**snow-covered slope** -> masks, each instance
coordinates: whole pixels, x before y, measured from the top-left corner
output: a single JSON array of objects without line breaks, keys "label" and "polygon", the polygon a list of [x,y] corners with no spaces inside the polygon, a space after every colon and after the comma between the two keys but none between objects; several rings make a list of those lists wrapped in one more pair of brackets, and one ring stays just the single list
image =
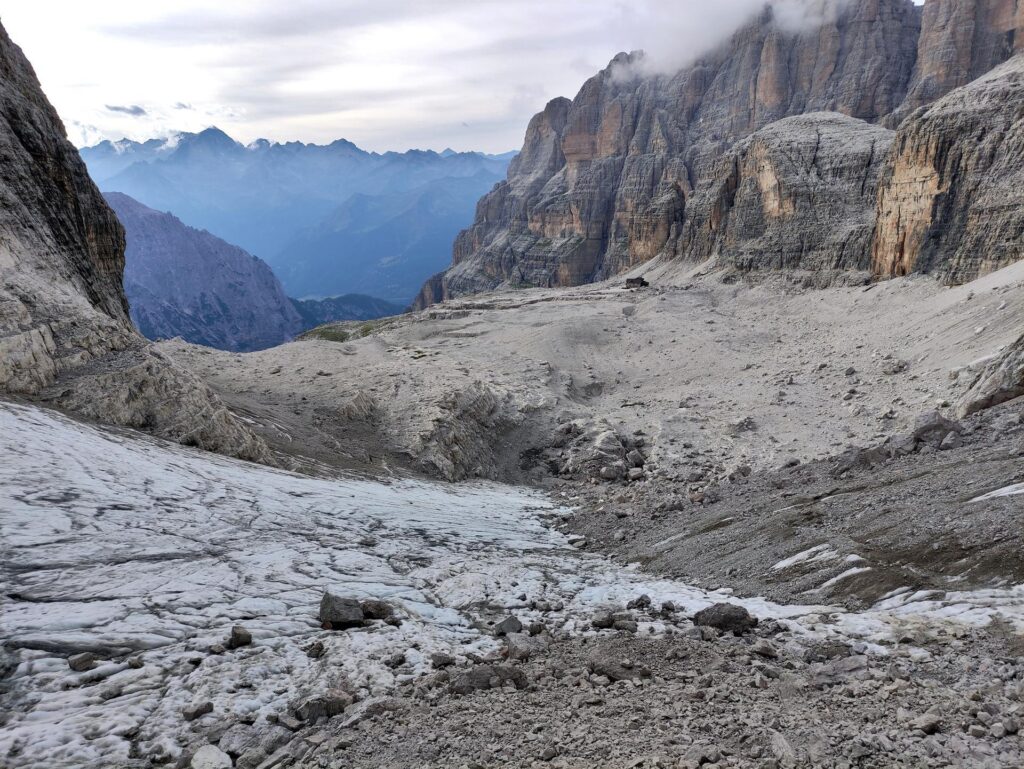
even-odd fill
[{"label": "snow-covered slope", "polygon": [[[18,665],[0,690],[0,763],[8,767],[127,767],[188,754],[206,739],[197,728],[265,718],[347,678],[363,697],[387,693],[398,679],[384,661],[401,651],[412,664],[402,676],[414,676],[429,669],[429,654],[442,650],[460,658],[498,648],[485,624],[512,611],[523,620],[540,617],[535,601],[550,604],[544,624],[561,632],[588,632],[594,610],[647,593],[656,601],[672,600],[689,612],[729,597],[728,591],[710,592],[650,577],[573,549],[543,519],[561,512],[538,494],[496,485],[449,485],[303,477],[167,444],[129,432],[108,432],[36,408],[0,403],[0,579],[6,600],[0,607],[0,637]],[[910,622],[938,622],[948,617],[983,623],[997,610],[1021,618],[1021,592],[1006,590],[965,596],[903,595],[870,614],[850,614],[824,607],[779,606],[757,598],[739,601],[760,617],[790,618],[791,637],[839,635],[873,641]],[[323,631],[316,618],[319,601],[326,587],[356,598],[383,598],[395,606],[404,622],[341,632]],[[251,631],[254,645],[212,654],[209,647],[224,642],[235,623]],[[96,669],[71,672],[66,657],[87,650],[101,659]],[[200,724],[185,721],[183,707],[208,700],[214,709]],[[325,655],[314,660],[305,651],[317,639],[325,644]],[[665,629],[655,622],[641,624],[641,631]]]}]

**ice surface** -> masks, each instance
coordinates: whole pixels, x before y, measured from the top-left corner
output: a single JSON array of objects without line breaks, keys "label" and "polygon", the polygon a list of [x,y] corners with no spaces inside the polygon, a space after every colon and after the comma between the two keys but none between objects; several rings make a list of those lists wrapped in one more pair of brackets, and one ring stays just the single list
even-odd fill
[{"label": "ice surface", "polygon": [[[347,679],[366,694],[387,692],[397,681],[385,662],[394,652],[406,652],[414,675],[427,672],[432,651],[488,653],[498,645],[478,624],[511,611],[525,621],[542,616],[530,604],[541,600],[559,608],[543,616],[548,628],[587,633],[593,612],[648,593],[656,603],[670,599],[690,613],[718,601],[736,601],[762,618],[777,617],[799,634],[880,640],[908,623],[987,622],[997,612],[1024,626],[1024,588],[951,594],[898,592],[870,612],[853,614],[825,606],[781,606],[760,598],[734,599],[728,590],[708,591],[648,575],[574,549],[544,521],[559,512],[546,498],[533,492],[490,484],[461,485],[309,478],[167,444],[131,433],[104,431],[34,407],[0,403],[0,578],[6,600],[0,607],[0,637],[20,661],[0,698],[0,765],[7,767],[123,767],[147,765],[153,755],[173,760],[201,745],[203,726],[281,712],[300,697]],[[334,633],[321,630],[315,614],[327,586],[353,597],[384,598],[399,608],[403,623]],[[238,622],[252,632],[253,646],[211,655]],[[213,713],[190,725],[181,716],[182,707],[204,699],[214,703]],[[91,650],[101,661],[84,674],[70,671],[67,656]],[[304,650],[316,639],[327,647],[324,657],[312,660]],[[136,655],[143,663],[137,670],[127,663]]]},{"label": "ice surface", "polygon": [[969,500],[973,503],[990,500],[995,498],[1019,495],[1024,493],[1024,483],[1017,483],[996,490]]}]

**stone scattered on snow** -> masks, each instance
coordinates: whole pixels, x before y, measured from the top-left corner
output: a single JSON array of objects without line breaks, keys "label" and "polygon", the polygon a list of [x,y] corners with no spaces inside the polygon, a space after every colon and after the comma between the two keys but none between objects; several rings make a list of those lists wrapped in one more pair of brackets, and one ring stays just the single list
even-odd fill
[{"label": "stone scattered on snow", "polygon": [[71,670],[77,672],[84,672],[90,670],[95,667],[97,661],[95,655],[88,652],[73,655],[68,658],[68,665]]},{"label": "stone scattered on snow", "polygon": [[189,765],[191,769],[232,769],[233,763],[231,757],[229,756],[216,746],[212,745],[206,745],[198,749],[193,756]]}]

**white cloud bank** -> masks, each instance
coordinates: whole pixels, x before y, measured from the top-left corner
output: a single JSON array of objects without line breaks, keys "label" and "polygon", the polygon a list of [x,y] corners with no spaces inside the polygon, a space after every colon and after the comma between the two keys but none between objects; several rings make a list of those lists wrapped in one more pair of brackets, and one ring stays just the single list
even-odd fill
[{"label": "white cloud bank", "polygon": [[[35,0],[6,7],[0,19],[31,59],[47,92],[65,120],[72,140],[82,145],[103,138],[148,138],[177,130],[198,130],[216,124],[243,142],[259,138],[328,142],[343,136],[369,149],[445,148],[500,151],[519,147],[529,117],[555,96],[574,96],[583,81],[621,51],[645,49],[654,68],[670,69],[699,57],[763,7],[763,0],[384,0],[370,4],[361,0],[218,0],[98,0]],[[815,23],[821,0],[777,0],[787,24]],[[107,106],[128,105],[129,110],[111,110]]]}]

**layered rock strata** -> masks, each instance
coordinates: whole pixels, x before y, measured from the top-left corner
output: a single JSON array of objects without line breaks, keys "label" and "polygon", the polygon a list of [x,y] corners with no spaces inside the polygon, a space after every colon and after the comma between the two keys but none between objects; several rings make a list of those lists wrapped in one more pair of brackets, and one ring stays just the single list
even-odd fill
[{"label": "layered rock strata", "polygon": [[[530,123],[522,154],[510,168],[508,179],[480,201],[475,222],[455,242],[452,268],[428,281],[414,307],[423,307],[456,295],[504,287],[576,285],[610,277],[659,257],[695,261],[714,254],[736,269],[795,267],[829,271],[867,268],[889,242],[874,247],[865,227],[875,215],[874,187],[886,156],[884,133],[850,121],[848,134],[835,118],[823,134],[827,167],[819,178],[791,176],[766,196],[763,217],[770,219],[771,195],[791,201],[806,198],[800,226],[775,228],[750,216],[756,206],[744,195],[727,232],[714,230],[723,209],[733,210],[732,191],[739,174],[756,173],[766,146],[807,148],[807,124],[783,119],[825,111],[890,128],[918,119],[917,109],[974,80],[1015,53],[1023,16],[1014,0],[928,0],[923,9],[906,0],[826,0],[807,9],[806,17],[824,21],[813,28],[796,28],[770,6],[722,45],[672,76],[645,76],[641,54],[619,54],[606,69],[587,82],[574,100],[555,99]],[[953,281],[971,278],[972,269],[949,268],[942,276]],[[777,130],[747,145],[735,146],[778,120]],[[810,190],[824,190],[831,179],[840,185],[820,198],[807,196]],[[867,171],[857,183],[855,168]],[[839,232],[828,230],[839,220]]]}]

